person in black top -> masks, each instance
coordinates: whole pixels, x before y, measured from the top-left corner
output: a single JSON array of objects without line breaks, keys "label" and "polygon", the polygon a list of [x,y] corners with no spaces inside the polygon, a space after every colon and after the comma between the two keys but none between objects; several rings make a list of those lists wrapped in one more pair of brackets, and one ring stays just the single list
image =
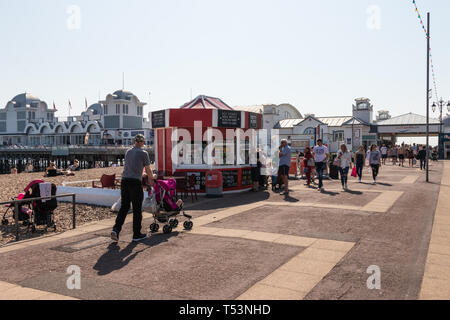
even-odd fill
[{"label": "person in black top", "polygon": [[144,147],[146,140],[144,136],[139,133],[134,139],[134,147],[126,151],[125,158],[125,163],[121,183],[121,207],[116,218],[115,224],[111,233],[111,239],[117,242],[131,204],[133,208],[133,237],[132,241],[136,242],[144,240],[148,235],[141,233],[142,225],[142,202],[144,198],[142,183],[143,170],[145,170],[147,174],[148,184],[150,187],[154,185],[154,180],[153,173],[150,166],[150,161],[148,153],[142,149]]},{"label": "person in black top", "polygon": [[365,162],[366,154],[364,147],[365,146],[360,146],[358,150],[355,155],[355,161],[359,184],[360,183],[362,182],[362,175]]},{"label": "person in black top", "polygon": [[421,149],[418,153],[418,157],[420,161],[420,166],[421,170],[427,169],[426,168],[426,159],[427,155],[426,146],[423,146],[422,151]]}]

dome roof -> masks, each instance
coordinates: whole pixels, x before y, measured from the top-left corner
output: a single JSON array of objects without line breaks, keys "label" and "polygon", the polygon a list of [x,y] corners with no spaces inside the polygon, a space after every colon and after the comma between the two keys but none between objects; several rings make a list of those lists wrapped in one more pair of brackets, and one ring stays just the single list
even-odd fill
[{"label": "dome roof", "polygon": [[21,93],[23,94],[16,95],[11,101],[17,105],[18,106],[24,106],[29,104],[32,102],[41,102],[41,100],[39,98],[32,95],[28,93]]},{"label": "dome roof", "polygon": [[96,104],[93,104],[87,109],[93,112],[91,113],[94,115],[99,115],[103,114],[103,109],[101,104],[99,103],[94,103]]},{"label": "dome roof", "polygon": [[135,96],[132,92],[124,90],[118,90],[114,92],[113,95],[114,96],[118,99],[126,100],[130,100],[132,96]]}]

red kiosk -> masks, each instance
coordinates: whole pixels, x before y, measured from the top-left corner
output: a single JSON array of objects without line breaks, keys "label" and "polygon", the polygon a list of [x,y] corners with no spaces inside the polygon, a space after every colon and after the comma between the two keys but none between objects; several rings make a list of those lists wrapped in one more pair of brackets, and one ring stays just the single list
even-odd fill
[{"label": "red kiosk", "polygon": [[[190,177],[193,173],[196,177],[198,193],[205,193],[205,176],[208,171],[217,170],[222,173],[223,181],[223,192],[226,193],[246,191],[252,188],[249,143],[248,135],[240,135],[241,145],[240,150],[236,150],[236,137],[233,142],[228,138],[230,133],[243,132],[250,134],[262,128],[262,115],[255,113],[234,110],[220,99],[201,95],[177,109],[169,109],[152,112],[151,117],[152,126],[155,136],[155,163],[157,171],[164,171],[166,175],[171,175],[176,172],[186,172]],[[190,156],[196,147],[203,149],[198,152],[203,155],[208,144],[205,138],[212,129],[222,134],[223,140],[215,140],[214,155],[223,155],[224,161],[219,164],[208,164],[202,159],[197,161],[192,157],[186,161],[187,156],[183,155],[185,148],[174,162],[172,157],[177,155],[177,151],[173,151],[175,146],[183,142],[187,133],[192,138],[185,144],[190,151]],[[237,155],[239,151],[245,153],[243,164],[237,164]],[[233,158],[230,163],[229,149],[234,147]]]}]

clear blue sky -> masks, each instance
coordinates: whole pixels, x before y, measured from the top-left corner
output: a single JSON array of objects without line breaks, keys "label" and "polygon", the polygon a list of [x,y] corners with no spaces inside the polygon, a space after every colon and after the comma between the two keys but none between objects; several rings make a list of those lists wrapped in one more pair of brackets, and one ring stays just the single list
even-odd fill
[{"label": "clear blue sky", "polygon": [[[231,106],[270,103],[292,103],[303,113],[314,113],[320,116],[350,114],[353,99],[362,96],[371,98],[376,110],[389,109],[393,116],[409,112],[425,114],[426,40],[415,13],[412,0],[309,0],[225,0],[168,0],[160,1],[138,0],[97,0],[93,1],[61,0],[1,0],[0,5],[0,68],[1,72],[0,108],[16,95],[26,90],[51,104],[56,101],[60,117],[68,115],[67,100],[72,100],[72,116],[84,110],[84,97],[91,104],[104,97],[122,86],[122,71],[126,73],[125,88],[135,93],[143,101],[148,102],[151,91],[151,108],[178,107],[189,100],[191,87],[194,95],[205,94],[220,97]],[[416,0],[424,17],[428,9],[432,14],[432,47],[438,82],[439,95],[450,100],[450,36],[450,0]],[[377,5],[381,10],[380,31],[367,28],[367,7]],[[71,30],[66,26],[70,15],[65,11],[72,3],[80,7],[81,29]],[[145,115],[151,110],[146,106]]]}]

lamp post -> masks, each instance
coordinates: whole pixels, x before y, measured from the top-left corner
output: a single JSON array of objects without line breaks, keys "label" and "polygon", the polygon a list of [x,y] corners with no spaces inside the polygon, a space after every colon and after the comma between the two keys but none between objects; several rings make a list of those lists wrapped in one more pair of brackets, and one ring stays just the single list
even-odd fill
[{"label": "lamp post", "polygon": [[430,27],[430,14],[428,11],[427,16],[427,56],[426,89],[426,164],[426,182],[429,182],[429,117],[430,87],[429,79],[430,73],[430,32],[431,34]]},{"label": "lamp post", "polygon": [[[432,106],[433,113],[435,113],[437,108],[438,108],[440,113],[439,122],[439,140],[438,138],[439,144],[439,155],[441,158],[441,138],[442,132],[443,112],[443,108],[446,102],[441,98],[437,103],[435,101]],[[447,109],[450,113],[450,101],[447,101]]]}]

